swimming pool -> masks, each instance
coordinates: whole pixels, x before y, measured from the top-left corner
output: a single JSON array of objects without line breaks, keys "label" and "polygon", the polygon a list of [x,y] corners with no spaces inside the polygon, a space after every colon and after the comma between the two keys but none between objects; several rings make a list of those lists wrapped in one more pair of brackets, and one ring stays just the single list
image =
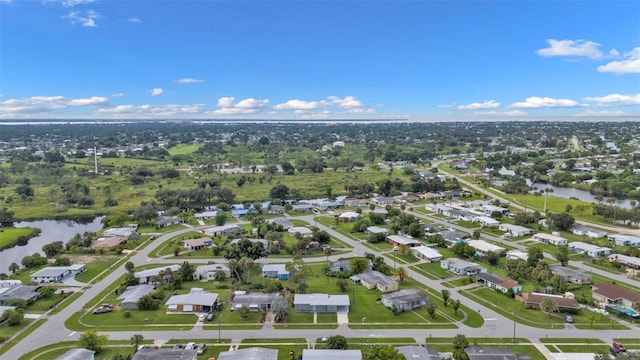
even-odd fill
[{"label": "swimming pool", "polygon": [[617,305],[607,305],[607,307],[614,309],[620,312],[633,318],[640,318],[640,313],[639,313],[632,309]]}]

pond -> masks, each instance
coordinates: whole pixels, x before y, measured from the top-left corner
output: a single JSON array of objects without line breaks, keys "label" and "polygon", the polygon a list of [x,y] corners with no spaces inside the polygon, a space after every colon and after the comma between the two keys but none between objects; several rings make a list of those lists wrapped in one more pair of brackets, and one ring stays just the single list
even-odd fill
[{"label": "pond", "polygon": [[42,246],[55,241],[61,241],[65,243],[79,233],[90,232],[96,232],[102,229],[101,217],[96,217],[83,220],[45,220],[17,222],[13,225],[16,227],[25,227],[38,228],[42,231],[37,237],[31,238],[25,246],[17,246],[0,251],[0,272],[8,272],[8,265],[14,262],[21,265],[21,259],[26,256],[37,252],[44,256],[42,250]]},{"label": "pond", "polygon": [[[537,192],[545,189],[546,188],[550,188],[554,191],[548,195],[565,198],[576,198],[576,199],[588,202],[596,203],[595,195],[592,194],[588,191],[572,188],[564,187],[560,187],[549,184],[541,183],[528,183],[529,185],[538,189]],[[616,206],[624,208],[632,208],[631,204],[629,199],[617,199],[615,203]],[[609,205],[607,204],[605,196],[605,204]]]}]

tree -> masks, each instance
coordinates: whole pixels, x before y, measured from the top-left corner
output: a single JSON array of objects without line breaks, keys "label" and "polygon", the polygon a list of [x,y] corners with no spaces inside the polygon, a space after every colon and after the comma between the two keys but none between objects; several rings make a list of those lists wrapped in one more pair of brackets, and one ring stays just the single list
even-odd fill
[{"label": "tree", "polygon": [[459,300],[455,299],[451,301],[452,307],[454,311],[454,315],[457,315],[457,312],[461,304]]},{"label": "tree", "polygon": [[10,264],[8,269],[10,269],[8,270],[15,274],[16,271],[19,270],[20,266],[16,263],[15,262]]},{"label": "tree", "polygon": [[281,295],[274,298],[271,305],[271,309],[274,315],[274,322],[284,322],[288,314],[289,306],[289,302]]},{"label": "tree", "polygon": [[137,350],[140,345],[143,341],[144,339],[143,335],[139,334],[135,334],[131,337],[130,342],[130,344],[133,345],[134,349]]},{"label": "tree", "polygon": [[408,276],[407,270],[403,267],[399,267],[395,270],[394,271],[394,276],[398,279],[399,283],[403,283],[403,282]]},{"label": "tree", "polygon": [[436,318],[435,317],[436,312],[437,308],[437,304],[432,301],[428,301],[424,306],[426,310],[432,319]]},{"label": "tree", "polygon": [[347,350],[348,348],[348,344],[347,340],[344,336],[340,335],[334,335],[336,336],[332,336],[328,337],[327,342],[327,348],[330,349]]},{"label": "tree", "polygon": [[493,266],[497,265],[500,259],[500,255],[496,252],[490,251],[484,255],[484,260],[488,263]]},{"label": "tree", "polygon": [[108,337],[105,335],[98,335],[95,330],[89,330],[85,332],[80,336],[80,342],[81,346],[85,348],[96,352],[96,353],[100,352],[103,346],[107,343]]},{"label": "tree", "polygon": [[526,262],[528,267],[535,267],[540,260],[544,258],[544,256],[542,250],[538,247],[530,247],[527,249],[527,253],[528,257]]},{"label": "tree", "polygon": [[188,281],[193,280],[193,278],[195,271],[196,270],[194,266],[189,263],[189,262],[185,261],[181,266],[178,272],[178,276],[184,281]]},{"label": "tree", "polygon": [[130,273],[134,272],[134,270],[135,266],[133,262],[129,261],[126,263],[125,264],[125,269]]},{"label": "tree", "polygon": [[215,224],[218,226],[222,226],[226,223],[227,219],[227,215],[226,212],[222,211],[218,211],[215,217]]},{"label": "tree", "polygon": [[304,282],[302,282],[298,284],[297,288],[297,292],[301,294],[305,294],[308,287],[308,285]]},{"label": "tree", "polygon": [[324,254],[326,257],[328,263],[329,261],[329,255],[330,257],[332,253],[332,249],[329,247],[328,247],[324,249]]},{"label": "tree", "polygon": [[247,319],[250,311],[248,307],[242,306],[238,311],[239,317],[242,319]]},{"label": "tree", "polygon": [[15,326],[19,325],[24,318],[24,312],[23,308],[16,308],[16,309],[4,311],[1,318],[2,322],[7,321],[8,326]]},{"label": "tree", "polygon": [[452,342],[453,348],[457,350],[461,350],[469,346],[469,342],[465,335],[461,334],[457,334],[453,339]]},{"label": "tree", "polygon": [[47,244],[42,247],[42,250],[45,254],[47,258],[52,258],[56,256],[58,254],[64,249],[64,245],[62,241],[57,241]]},{"label": "tree", "polygon": [[39,298],[46,299],[51,297],[55,292],[55,288],[51,286],[45,286],[38,288],[38,290],[37,290]]},{"label": "tree", "polygon": [[345,292],[347,289],[348,285],[348,281],[345,279],[344,279],[341,278],[336,281],[336,285],[340,288],[341,292]]},{"label": "tree", "polygon": [[552,228],[565,231],[570,229],[574,225],[575,221],[574,217],[568,213],[565,212],[560,214],[549,214],[549,221]]},{"label": "tree", "polygon": [[358,274],[363,272],[369,269],[369,261],[367,258],[361,257],[352,257],[350,260],[350,266],[353,274]]},{"label": "tree", "polygon": [[475,229],[473,232],[471,237],[476,240],[480,239],[481,235],[481,233],[479,229]]},{"label": "tree", "polygon": [[271,188],[269,192],[269,196],[274,199],[279,199],[283,201],[286,199],[290,192],[290,189],[285,185],[283,184],[279,184]]},{"label": "tree", "polygon": [[9,223],[13,221],[13,217],[15,213],[15,212],[10,210],[7,208],[1,208],[0,211],[0,224],[5,223]]},{"label": "tree", "polygon": [[569,261],[569,251],[567,246],[560,246],[557,254],[556,255],[556,260],[563,266],[567,266],[567,265]]},{"label": "tree", "polygon": [[363,360],[404,360],[405,356],[399,353],[393,346],[389,345],[374,345],[368,350],[363,351]]},{"label": "tree", "polygon": [[442,292],[442,297],[444,306],[446,307],[450,298],[450,291],[446,289],[442,289],[441,294]]},{"label": "tree", "polygon": [[540,309],[545,312],[547,312],[549,318],[551,318],[551,313],[558,310],[558,304],[550,297],[544,297],[541,303],[540,304]]}]

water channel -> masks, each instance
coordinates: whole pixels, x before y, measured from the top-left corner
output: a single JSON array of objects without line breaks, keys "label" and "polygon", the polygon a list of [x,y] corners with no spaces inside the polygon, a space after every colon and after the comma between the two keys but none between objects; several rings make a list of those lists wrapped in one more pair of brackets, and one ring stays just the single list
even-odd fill
[{"label": "water channel", "polygon": [[32,221],[16,222],[14,227],[25,227],[38,228],[42,231],[37,237],[31,238],[25,246],[17,246],[0,251],[0,272],[8,272],[8,266],[14,262],[21,265],[21,259],[26,256],[37,252],[43,255],[42,246],[55,241],[61,241],[65,243],[79,233],[90,232],[96,232],[102,229],[101,216],[94,218],[90,218],[84,221],[70,220],[46,220]]}]

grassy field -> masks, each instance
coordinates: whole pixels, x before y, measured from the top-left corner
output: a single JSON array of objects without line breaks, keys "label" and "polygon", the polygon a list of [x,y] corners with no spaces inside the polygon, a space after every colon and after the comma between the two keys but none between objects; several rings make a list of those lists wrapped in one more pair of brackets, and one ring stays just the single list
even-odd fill
[{"label": "grassy field", "polygon": [[[37,234],[38,229],[25,228],[0,227],[0,250],[12,247],[18,244],[20,237],[29,237],[33,235]],[[2,272],[8,269],[0,269]]]}]

